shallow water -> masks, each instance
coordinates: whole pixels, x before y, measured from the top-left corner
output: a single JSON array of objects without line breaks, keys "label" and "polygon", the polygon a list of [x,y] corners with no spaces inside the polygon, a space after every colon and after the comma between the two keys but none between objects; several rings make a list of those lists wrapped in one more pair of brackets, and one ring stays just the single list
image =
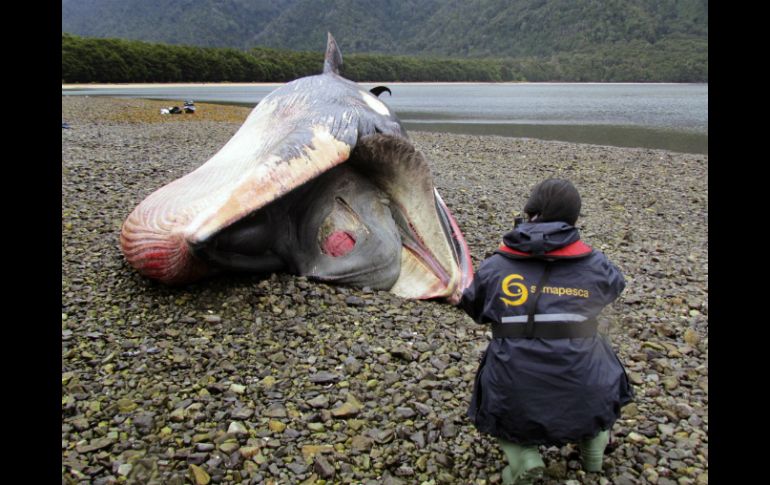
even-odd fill
[{"label": "shallow water", "polygon": [[[415,130],[522,137],[616,146],[652,148],[691,153],[708,154],[708,84],[702,84],[496,83],[386,83],[393,94],[384,93],[379,97],[396,112],[408,130]],[[151,85],[137,86],[127,85],[63,88],[62,95],[81,95],[127,97],[176,100],[179,104],[183,99],[253,106],[278,86],[274,85],[240,85],[212,84],[208,85]],[[371,88],[377,84],[361,83],[363,88]]]},{"label": "shallow water", "polygon": [[639,126],[585,125],[481,123],[404,122],[407,131],[421,131],[484,135],[491,135],[571,142],[622,147],[661,149],[684,153],[708,154],[708,137],[704,134]]}]

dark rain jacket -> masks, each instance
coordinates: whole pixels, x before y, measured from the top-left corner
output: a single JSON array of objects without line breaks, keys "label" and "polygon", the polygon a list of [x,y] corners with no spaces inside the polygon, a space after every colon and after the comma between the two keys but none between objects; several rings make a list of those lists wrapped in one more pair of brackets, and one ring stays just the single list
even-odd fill
[{"label": "dark rain jacket", "polygon": [[[588,335],[575,338],[493,337],[483,357],[477,373],[468,414],[479,431],[523,445],[560,445],[577,442],[610,428],[619,417],[621,407],[632,400],[633,394],[623,366],[605,339],[592,331]],[[574,325],[589,329],[603,308],[615,300],[626,286],[622,274],[604,255],[583,243],[576,228],[563,222],[531,223],[527,221],[506,234],[499,249],[481,264],[470,287],[466,289],[459,304],[477,323],[491,324],[494,334],[522,330],[529,320],[532,331],[544,332],[543,327]],[[545,282],[541,283],[547,266],[551,266]]]}]

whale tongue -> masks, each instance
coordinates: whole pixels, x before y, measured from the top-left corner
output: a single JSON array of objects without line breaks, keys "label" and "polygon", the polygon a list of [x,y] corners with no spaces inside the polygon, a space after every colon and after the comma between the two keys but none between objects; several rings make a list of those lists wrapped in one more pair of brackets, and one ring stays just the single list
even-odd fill
[{"label": "whale tongue", "polygon": [[356,241],[354,236],[345,231],[336,231],[329,235],[322,245],[322,252],[330,256],[335,257],[343,256],[351,251],[355,245]]}]

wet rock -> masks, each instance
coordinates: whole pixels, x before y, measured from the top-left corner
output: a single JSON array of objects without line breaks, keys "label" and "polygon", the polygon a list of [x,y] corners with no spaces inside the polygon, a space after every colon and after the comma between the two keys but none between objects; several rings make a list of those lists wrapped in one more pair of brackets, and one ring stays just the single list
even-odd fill
[{"label": "wet rock", "polygon": [[223,452],[228,455],[232,453],[240,448],[240,445],[236,442],[231,441],[227,441],[219,445],[219,449]]},{"label": "wet rock", "polygon": [[693,413],[693,408],[687,404],[683,403],[677,403],[674,409],[676,413],[680,418],[685,419],[689,418]]},{"label": "wet rock", "polygon": [[157,458],[144,458],[135,461],[131,470],[128,476],[128,482],[133,483],[150,483],[158,481],[159,477],[158,461]]},{"label": "wet rock", "polygon": [[281,433],[286,429],[287,425],[284,423],[280,421],[276,420],[270,420],[268,423],[268,427],[272,433]]},{"label": "wet rock", "polygon": [[133,419],[133,423],[134,425],[140,433],[145,434],[152,432],[155,423],[154,418],[154,413],[148,412],[144,412],[136,415]]},{"label": "wet rock", "polygon": [[254,412],[252,409],[241,407],[234,410],[230,413],[230,417],[234,419],[242,421],[247,420],[253,416]]},{"label": "wet rock", "polygon": [[129,399],[124,398],[118,400],[117,403],[118,410],[122,413],[128,413],[132,411],[139,406],[133,401]]},{"label": "wet rock", "polygon": [[[201,451],[203,452],[192,453],[188,454],[186,459],[187,463],[196,465],[200,465],[206,461],[208,457],[208,451]],[[208,443],[203,445],[207,448],[213,449],[215,448],[214,444]]]},{"label": "wet rock", "polygon": [[449,456],[443,453],[437,453],[435,456],[435,461],[440,465],[446,468],[452,468],[454,465],[454,460]]},{"label": "wet rock", "polygon": [[344,366],[347,373],[353,375],[357,374],[361,370],[362,366],[361,362],[353,356],[349,356],[344,362]]},{"label": "wet rock", "polygon": [[316,456],[313,469],[320,477],[327,479],[334,477],[335,473],[335,469],[324,456]]},{"label": "wet rock", "polygon": [[311,461],[313,458],[322,454],[334,452],[334,448],[330,445],[305,445],[301,447],[301,452],[306,463]]},{"label": "wet rock", "polygon": [[300,475],[306,472],[308,468],[306,465],[299,463],[295,462],[290,463],[286,466],[295,474]]},{"label": "wet rock", "polygon": [[644,376],[641,374],[637,372],[628,372],[628,377],[631,383],[635,385],[640,385],[644,384]]},{"label": "wet rock", "polygon": [[677,389],[679,386],[679,380],[674,376],[664,378],[662,382],[664,386],[667,391],[671,391]]},{"label": "wet rock", "polygon": [[283,405],[279,404],[274,404],[269,407],[264,411],[263,416],[271,418],[284,418],[288,417],[286,409]]},{"label": "wet rock", "polygon": [[562,480],[567,477],[567,467],[565,462],[559,461],[552,461],[547,467],[544,472],[546,476],[557,479]]},{"label": "wet rock", "polygon": [[629,404],[623,407],[622,410],[622,416],[626,418],[632,418],[639,415],[639,411],[638,406],[636,403],[629,403]]},{"label": "wet rock", "polygon": [[239,435],[248,435],[248,430],[244,424],[238,421],[234,421],[230,423],[227,432],[228,434]]},{"label": "wet rock", "polygon": [[696,331],[690,328],[687,328],[684,333],[684,340],[690,347],[697,348],[699,343],[700,339]]},{"label": "wet rock", "polygon": [[425,433],[421,431],[417,431],[419,432],[414,433],[409,436],[409,439],[413,442],[414,442],[418,449],[419,448],[424,448],[426,444],[426,440]]},{"label": "wet rock", "polygon": [[112,446],[117,440],[115,437],[107,437],[94,439],[86,444],[80,444],[76,446],[76,450],[80,453],[89,453],[94,451],[99,450]]},{"label": "wet rock", "polygon": [[416,414],[416,413],[412,408],[406,407],[398,407],[400,408],[396,408],[395,412],[398,418],[403,419],[408,419],[413,418]]},{"label": "wet rock", "polygon": [[322,432],[326,430],[324,423],[314,422],[316,423],[309,423],[308,422],[307,427],[310,431],[317,432]]},{"label": "wet rock", "polygon": [[432,409],[431,407],[423,403],[416,402],[412,402],[411,404],[417,411],[421,416],[427,416],[431,413]]},{"label": "wet rock", "polygon": [[356,453],[365,452],[370,451],[374,443],[374,440],[366,436],[359,435],[352,437],[351,447]]},{"label": "wet rock", "polygon": [[189,470],[191,479],[195,485],[208,485],[212,479],[207,472],[202,468],[196,465],[192,464],[189,466]]},{"label": "wet rock", "polygon": [[335,382],[341,378],[338,374],[323,371],[312,375],[308,379],[312,382],[318,384],[326,384]]},{"label": "wet rock", "polygon": [[234,383],[230,386],[229,390],[236,394],[242,394],[246,391],[246,386],[239,384]]},{"label": "wet rock", "polygon": [[390,354],[398,358],[408,362],[415,360],[416,356],[414,351],[408,347],[404,345],[400,345],[395,347],[390,350]]},{"label": "wet rock", "polygon": [[324,408],[328,407],[329,403],[329,398],[325,395],[319,395],[307,401],[307,404],[314,408]]},{"label": "wet rock", "polygon": [[118,475],[125,477],[129,475],[133,467],[133,465],[128,463],[124,463],[119,466],[117,472]]},{"label": "wet rock", "polygon": [[[628,473],[625,473],[613,479],[613,483],[619,485],[635,485],[640,482],[632,475]],[[661,482],[657,482],[661,485]]]},{"label": "wet rock", "polygon": [[395,439],[395,431],[392,429],[386,429],[384,430],[376,429],[369,432],[372,437],[377,443],[381,444],[385,444],[390,442]]},{"label": "wet rock", "polygon": [[347,401],[339,406],[331,410],[331,415],[335,418],[349,418],[358,415],[362,408],[362,404],[356,399],[349,395]]},{"label": "wet rock", "polygon": [[405,485],[404,481],[396,477],[386,473],[386,474],[383,475],[382,481],[382,485]]},{"label": "wet rock", "polygon": [[184,421],[186,416],[185,409],[180,407],[174,410],[168,415],[170,420],[174,422],[180,422]]},{"label": "wet rock", "polygon": [[457,427],[451,422],[446,421],[442,424],[441,431],[441,435],[445,438],[451,439],[457,436]]},{"label": "wet rock", "polygon": [[207,323],[212,324],[217,324],[222,322],[222,317],[218,315],[212,314],[207,314],[202,316],[203,320]]},{"label": "wet rock", "polygon": [[345,299],[345,303],[350,306],[363,306],[365,305],[365,301],[361,298],[357,296],[350,296]]}]

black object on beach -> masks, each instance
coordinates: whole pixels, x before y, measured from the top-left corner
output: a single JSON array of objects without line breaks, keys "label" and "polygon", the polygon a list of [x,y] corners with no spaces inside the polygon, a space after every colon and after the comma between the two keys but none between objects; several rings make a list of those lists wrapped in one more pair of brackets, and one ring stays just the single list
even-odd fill
[{"label": "black object on beach", "polygon": [[68,123],[64,122],[62,122],[62,129],[71,129],[70,125]]},{"label": "black object on beach", "polygon": [[196,108],[193,101],[191,100],[186,100],[184,103],[184,112],[187,113],[195,113]]}]

